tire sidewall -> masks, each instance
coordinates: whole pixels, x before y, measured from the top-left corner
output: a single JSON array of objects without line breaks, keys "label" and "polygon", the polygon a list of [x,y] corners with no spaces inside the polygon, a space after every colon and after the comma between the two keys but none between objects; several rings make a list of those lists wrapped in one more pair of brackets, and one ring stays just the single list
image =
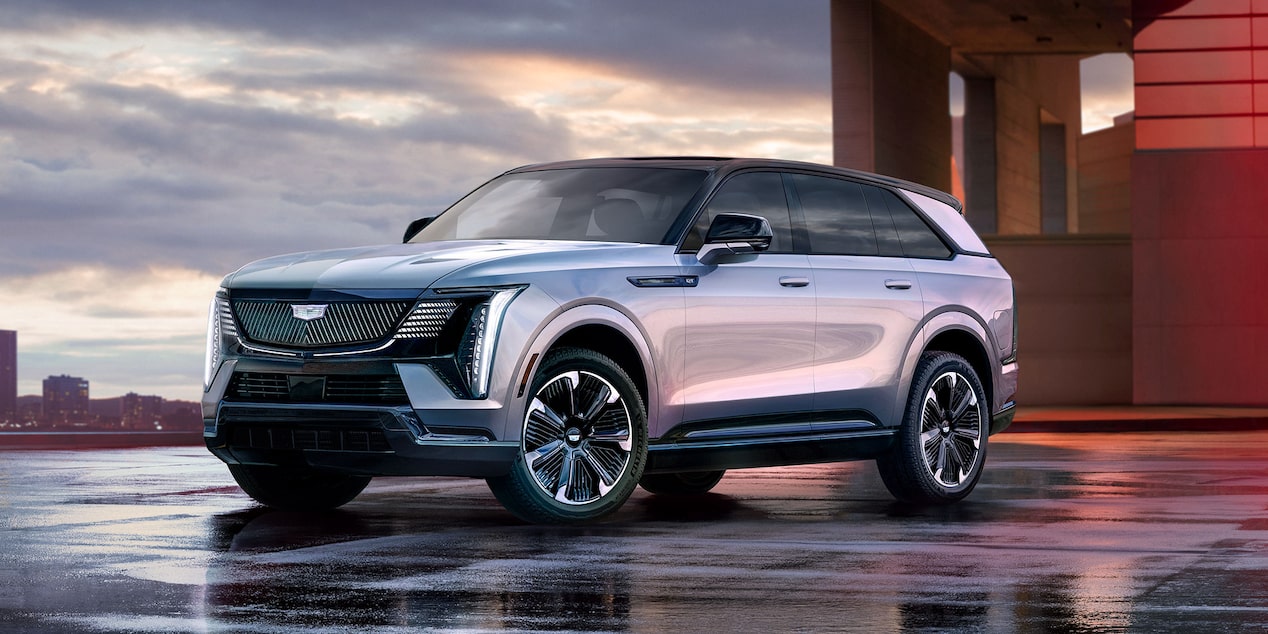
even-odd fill
[{"label": "tire sidewall", "polygon": [[[519,451],[510,475],[516,487],[532,498],[533,504],[539,506],[549,518],[525,518],[534,520],[581,521],[596,519],[617,510],[629,498],[642,475],[647,455],[647,416],[640,394],[627,373],[608,357],[588,350],[571,348],[565,348],[552,353],[545,358],[535,374],[519,417]],[[543,387],[561,374],[570,371],[589,372],[602,378],[613,386],[621,396],[631,420],[631,448],[628,465],[612,490],[600,499],[580,505],[569,505],[556,500],[541,489],[526,462],[524,442],[529,409],[533,400]]]},{"label": "tire sidewall", "polygon": [[[985,390],[976,372],[964,358],[951,353],[935,353],[924,356],[917,369],[908,401],[900,434],[905,461],[923,491],[931,501],[956,501],[968,495],[976,485],[981,476],[987,454],[989,430],[989,409]],[[955,487],[949,487],[934,478],[925,461],[923,446],[921,440],[924,399],[926,393],[937,379],[948,372],[954,372],[968,379],[977,400],[980,427],[979,446],[969,477]]]}]

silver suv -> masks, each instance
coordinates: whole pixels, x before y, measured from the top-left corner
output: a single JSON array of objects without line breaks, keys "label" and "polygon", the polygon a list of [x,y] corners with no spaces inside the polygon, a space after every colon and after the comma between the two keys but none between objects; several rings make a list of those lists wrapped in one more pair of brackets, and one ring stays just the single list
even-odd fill
[{"label": "silver suv", "polygon": [[486,183],[437,216],[412,222],[402,244],[294,254],[257,261],[226,277],[210,308],[203,406],[206,444],[250,496],[267,506],[306,509],[339,507],[359,494],[374,475],[440,475],[484,478],[501,504],[527,522],[573,522],[597,519],[620,507],[638,485],[658,495],[707,493],[728,469],[875,458],[887,488],[902,501],[943,504],[966,497],[981,476],[989,436],[1011,423],[1017,382],[1015,304],[1011,279],[964,220],[955,197],[906,181],[825,166],[772,160],[707,158],[635,158],[573,161],[520,167]]}]

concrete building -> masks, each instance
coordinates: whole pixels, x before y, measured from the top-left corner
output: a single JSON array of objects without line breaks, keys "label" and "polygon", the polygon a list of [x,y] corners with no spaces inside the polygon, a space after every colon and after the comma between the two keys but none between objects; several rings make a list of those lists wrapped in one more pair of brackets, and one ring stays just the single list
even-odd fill
[{"label": "concrete building", "polygon": [[[1268,405],[1258,361],[1268,350],[1268,301],[1259,293],[1268,281],[1268,190],[1268,101],[1268,0],[900,0],[831,0],[834,159],[837,165],[881,172],[952,190],[952,121],[947,108],[950,72],[965,78],[965,107],[956,166],[960,170],[967,216],[1015,278],[1019,300],[1022,369],[1021,401],[1030,404],[1175,404]],[[1130,52],[1134,58],[1136,112],[1108,130],[1081,136],[1079,59],[1106,52]]]},{"label": "concrete building", "polygon": [[86,379],[64,375],[50,376],[43,381],[43,411],[44,421],[51,426],[85,426],[89,421],[89,383]]},{"label": "concrete building", "polygon": [[122,397],[121,405],[122,428],[136,430],[153,430],[162,427],[164,400],[161,396],[145,396],[130,392]]},{"label": "concrete building", "polygon": [[0,330],[0,424],[16,420],[17,410],[17,331]]}]

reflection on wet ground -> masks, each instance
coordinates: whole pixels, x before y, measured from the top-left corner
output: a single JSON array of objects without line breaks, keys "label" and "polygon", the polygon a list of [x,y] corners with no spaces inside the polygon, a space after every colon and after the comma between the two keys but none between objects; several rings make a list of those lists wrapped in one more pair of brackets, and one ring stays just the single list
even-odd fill
[{"label": "reflection on wet ground", "polygon": [[1268,433],[1006,435],[993,438],[987,474],[969,501],[947,508],[911,508],[891,501],[869,462],[729,473],[713,494],[683,501],[639,493],[610,521],[578,529],[522,525],[501,509],[481,482],[452,479],[380,479],[344,510],[327,514],[271,512],[254,505],[233,485],[222,465],[198,448],[0,453],[0,631],[182,631],[311,632],[360,630],[567,631],[947,631],[1264,631],[1268,622]]}]

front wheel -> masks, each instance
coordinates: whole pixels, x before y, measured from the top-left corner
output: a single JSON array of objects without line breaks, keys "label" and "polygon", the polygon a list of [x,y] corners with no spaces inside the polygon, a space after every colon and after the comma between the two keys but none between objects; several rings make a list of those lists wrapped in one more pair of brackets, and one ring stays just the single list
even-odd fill
[{"label": "front wheel", "polygon": [[520,453],[509,475],[488,479],[488,485],[499,501],[518,518],[535,523],[575,523],[595,520],[615,511],[628,499],[641,476],[647,457],[646,414],[642,400],[630,376],[610,358],[589,350],[565,347],[546,356],[534,377],[523,422]]},{"label": "front wheel", "polygon": [[980,478],[985,460],[988,434],[988,406],[983,386],[972,366],[959,355],[942,352],[925,352],[917,365],[903,421],[893,448],[877,460],[881,478],[888,489],[898,500],[926,504],[946,504],[960,500],[970,493]]},{"label": "front wheel", "polygon": [[349,502],[362,492],[372,479],[367,476],[358,476],[322,471],[304,467],[289,467],[231,464],[227,467],[241,488],[252,498],[264,505],[281,510],[327,510],[336,508]]}]

